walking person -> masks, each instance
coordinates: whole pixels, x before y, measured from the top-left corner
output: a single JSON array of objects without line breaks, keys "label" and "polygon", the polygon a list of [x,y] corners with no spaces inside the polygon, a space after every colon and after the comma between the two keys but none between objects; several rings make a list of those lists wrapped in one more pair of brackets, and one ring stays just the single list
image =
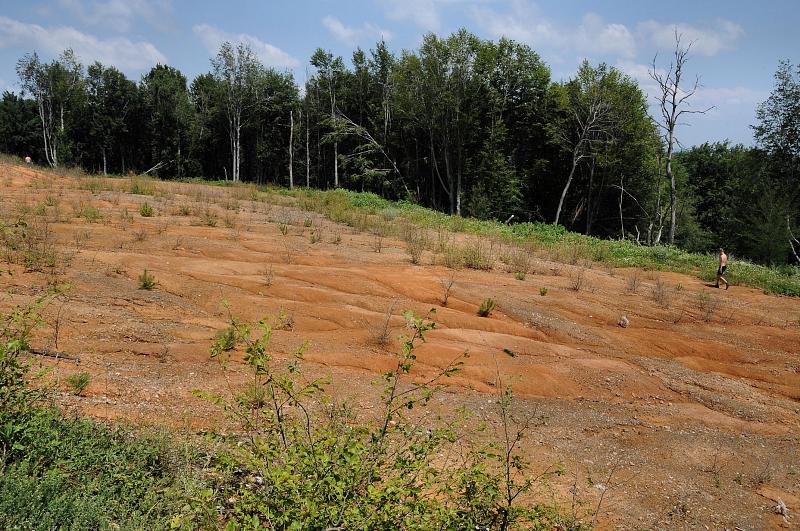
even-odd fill
[{"label": "walking person", "polygon": [[727,267],[728,257],[723,248],[721,247],[719,250],[719,265],[717,275],[716,288],[720,288],[720,281],[724,282],[726,291],[729,287],[729,283],[723,276],[725,272]]}]

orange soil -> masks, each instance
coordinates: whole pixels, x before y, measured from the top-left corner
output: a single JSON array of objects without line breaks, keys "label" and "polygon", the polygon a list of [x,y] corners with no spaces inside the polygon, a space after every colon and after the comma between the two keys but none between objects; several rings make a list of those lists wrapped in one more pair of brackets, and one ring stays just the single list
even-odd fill
[{"label": "orange soil", "polygon": [[[453,271],[437,265],[411,265],[402,242],[385,240],[381,253],[373,252],[373,238],[291,206],[291,198],[281,198],[285,206],[247,200],[240,190],[163,182],[156,197],[79,190],[81,180],[0,164],[0,209],[8,220],[20,203],[36,204],[49,195],[58,198],[58,207],[46,207],[60,249],[72,257],[59,279],[74,284],[66,299],[47,306],[48,325],[38,332],[36,346],[54,348],[54,323],[60,314],[58,350],[80,357],[80,366],[63,360],[53,365],[55,378],[82,369],[94,375],[85,397],[61,394],[63,406],[97,417],[195,428],[224,426],[218,411],[190,393],[195,389],[224,392],[241,385],[247,372],[236,362],[227,373],[207,353],[214,334],[227,323],[222,301],[228,300],[235,315],[251,321],[284,311],[294,318],[294,329],[275,332],[273,347],[283,355],[305,340],[311,341],[306,357],[311,372],[332,377],[332,392],[368,412],[379,392],[375,377],[392,366],[397,342],[380,347],[368,331],[379,323],[393,300],[397,301],[391,323],[393,338],[403,331],[402,309],[422,314],[435,307],[437,325],[418,352],[417,378],[432,374],[466,350],[471,356],[434,407],[444,412],[467,406],[478,418],[494,421],[496,371],[512,384],[521,410],[536,411],[547,419],[528,436],[524,450],[538,472],[559,461],[567,472],[543,493],[570,509],[572,488],[583,503],[579,514],[594,508],[612,467],[616,467],[601,509],[601,528],[769,528],[797,526],[800,515],[786,521],[771,510],[778,498],[800,512],[800,300],[766,295],[753,289],[734,286],[728,291],[711,289],[696,278],[670,273],[638,272],[589,265],[580,292],[569,288],[577,266],[559,266],[537,257],[532,275],[520,282],[498,262],[493,272]],[[3,287],[2,310],[31,300],[47,286],[48,275],[8,265],[14,274],[0,277]],[[217,227],[199,226],[197,217],[176,215],[179,204],[217,212]],[[70,215],[81,203],[98,207],[105,217],[94,224]],[[658,307],[650,295],[656,278],[669,285],[670,303]],[[145,267],[158,278],[158,290],[137,290],[137,277]],[[477,305],[489,295],[499,303],[489,319],[476,316]],[[448,307],[441,307],[441,278],[456,276]],[[706,292],[718,307],[707,320],[699,294]],[[630,275],[640,274],[643,282],[635,294],[625,288]],[[137,211],[146,200],[159,215],[143,219]],[[622,313],[631,319],[628,329],[616,325]],[[323,241],[311,243],[311,229],[319,230]],[[283,236],[276,221],[289,222],[288,234]],[[135,220],[129,224],[120,215],[126,207]],[[432,264],[434,256],[426,251],[422,264]]]}]

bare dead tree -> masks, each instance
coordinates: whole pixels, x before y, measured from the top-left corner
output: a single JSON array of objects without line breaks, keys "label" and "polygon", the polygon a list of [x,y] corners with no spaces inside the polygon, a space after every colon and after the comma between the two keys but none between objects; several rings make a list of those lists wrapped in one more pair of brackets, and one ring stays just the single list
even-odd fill
[{"label": "bare dead tree", "polygon": [[293,110],[290,110],[290,130],[288,151],[289,157],[289,188],[293,189],[294,184],[293,175],[293,149],[294,127],[294,123]]},{"label": "bare dead tree", "polygon": [[310,189],[310,146],[309,139],[310,135],[309,118],[309,112],[307,108],[306,113],[306,187]]},{"label": "bare dead tree", "polygon": [[375,139],[366,128],[357,124],[343,113],[339,110],[336,114],[334,123],[337,135],[349,135],[357,137],[364,141],[364,144],[356,148],[357,153],[379,152],[392,167],[394,171],[398,176],[407,194],[412,194],[407,186],[402,173],[394,160],[389,155],[384,146]]},{"label": "bare dead tree", "polygon": [[650,76],[657,84],[659,91],[656,97],[658,101],[661,119],[656,121],[664,132],[664,138],[667,144],[666,167],[666,176],[670,183],[670,226],[668,240],[670,244],[674,243],[676,227],[677,197],[676,181],[672,169],[672,160],[675,144],[678,143],[675,132],[677,126],[680,122],[682,116],[688,114],[704,114],[713,109],[713,106],[702,110],[694,110],[690,108],[689,100],[696,92],[700,84],[700,79],[697,75],[689,91],[681,88],[685,65],[688,59],[693,42],[689,42],[685,47],[682,42],[683,35],[679,33],[676,26],[674,34],[675,38],[675,48],[673,54],[673,59],[666,72],[659,72],[656,66],[657,55],[653,60]]},{"label": "bare dead tree", "polygon": [[[789,243],[793,254],[796,260],[800,263],[800,240],[796,237],[795,237],[791,228],[790,217],[788,214],[786,218],[787,224],[787,228]],[[797,248],[794,246],[797,245]]]},{"label": "bare dead tree", "polygon": [[571,146],[572,160],[571,169],[561,194],[553,224],[558,225],[566,195],[570,187],[576,171],[582,161],[593,157],[593,145],[606,140],[610,134],[612,123],[612,107],[606,99],[604,91],[600,85],[601,80],[597,80],[591,85],[586,87],[585,102],[581,105],[577,105],[570,109],[571,114],[568,127],[560,128],[556,135],[558,141],[564,146]]}]

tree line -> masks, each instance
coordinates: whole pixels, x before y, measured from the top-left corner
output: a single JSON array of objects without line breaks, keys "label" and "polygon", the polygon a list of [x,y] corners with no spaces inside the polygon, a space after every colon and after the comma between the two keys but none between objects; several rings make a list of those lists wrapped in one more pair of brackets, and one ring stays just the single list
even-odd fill
[{"label": "tree line", "polygon": [[654,62],[651,75],[658,87],[659,117],[649,116],[647,98],[635,80],[613,67],[584,61],[570,80],[554,81],[547,65],[531,47],[511,40],[484,40],[463,29],[447,37],[427,34],[418,49],[394,53],[382,41],[369,51],[357,48],[348,61],[320,48],[310,58],[307,80],[301,89],[291,74],[265,67],[247,45],[224,43],[210,62],[210,71],[190,81],[174,66],[156,65],[137,82],[110,65],[95,63],[85,68],[71,50],[46,63],[34,51],[17,62],[22,94],[4,93],[0,105],[0,150],[53,166],[79,166],[94,173],[146,173],[168,179],[192,177],[325,188],[340,187],[418,203],[453,214],[506,221],[536,221],[563,224],[569,229],[602,237],[629,238],[649,245],[669,242],[694,251],[723,246],[737,254],[768,263],[798,262],[800,209],[800,69],[785,61],[779,65],[772,95],[758,107],[754,147],[716,143],[679,150],[676,138],[683,114],[697,112],[687,106],[698,82],[686,84],[683,68],[690,49],[677,35],[672,62],[660,69]]}]

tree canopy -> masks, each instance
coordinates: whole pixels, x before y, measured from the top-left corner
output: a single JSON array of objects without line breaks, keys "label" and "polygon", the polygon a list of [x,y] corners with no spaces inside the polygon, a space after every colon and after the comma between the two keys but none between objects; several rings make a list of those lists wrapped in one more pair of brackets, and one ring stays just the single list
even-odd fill
[{"label": "tree canopy", "polygon": [[648,111],[647,97],[635,81],[610,65],[583,62],[571,80],[553,82],[549,68],[531,47],[509,39],[484,40],[462,29],[449,36],[426,35],[418,49],[395,54],[381,41],[368,51],[357,48],[347,60],[321,48],[309,59],[309,78],[300,88],[291,74],[264,67],[247,45],[224,43],[209,63],[210,71],[191,80],[173,66],[157,65],[136,82],[112,66],[95,63],[85,68],[70,50],[47,64],[35,53],[24,56],[17,64],[23,95],[4,93],[0,102],[0,150],[53,166],[78,165],[93,173],[147,172],[163,178],[201,177],[287,185],[291,183],[323,188],[342,187],[415,202],[450,213],[484,219],[554,222],[583,233],[655,244],[674,231],[675,244],[698,251],[724,244],[733,251],[765,262],[779,263],[794,259],[788,233],[800,234],[800,69],[786,60],[778,66],[773,93],[758,108],[754,134],[758,147],[706,144],[674,153]]}]

